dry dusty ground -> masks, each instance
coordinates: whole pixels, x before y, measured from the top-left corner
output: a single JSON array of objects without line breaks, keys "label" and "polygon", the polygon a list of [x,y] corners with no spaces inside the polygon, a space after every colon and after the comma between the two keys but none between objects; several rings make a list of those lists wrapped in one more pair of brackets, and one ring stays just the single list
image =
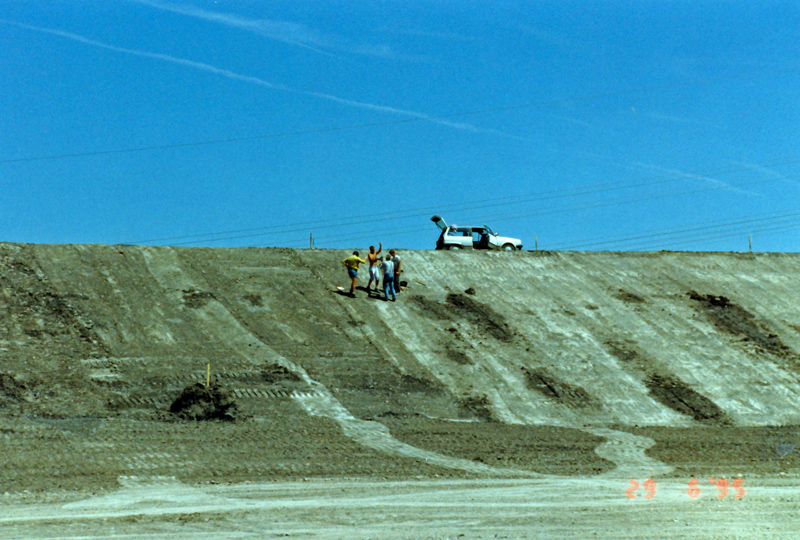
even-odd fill
[{"label": "dry dusty ground", "polygon": [[412,481],[316,480],[305,482],[245,483],[190,487],[170,479],[141,480],[128,477],[121,479],[122,488],[112,493],[65,504],[6,504],[0,522],[2,538],[175,538],[454,539],[536,538],[580,539],[593,538],[628,539],[696,538],[711,539],[797,539],[797,483],[786,479],[758,478],[740,500],[730,493],[722,500],[705,488],[696,500],[687,496],[684,483],[670,480],[659,481],[654,498],[640,496],[632,500],[623,495],[627,481],[607,478],[586,478],[527,480],[416,480]]},{"label": "dry dusty ground", "polygon": [[[271,538],[800,538],[796,523],[800,466],[800,304],[798,255],[681,254],[404,253],[408,287],[393,304],[361,292],[356,300],[337,294],[344,252],[245,249],[227,250],[0,244],[0,538]],[[231,421],[186,419],[204,407],[169,412],[184,388],[205,381],[208,372]]]}]

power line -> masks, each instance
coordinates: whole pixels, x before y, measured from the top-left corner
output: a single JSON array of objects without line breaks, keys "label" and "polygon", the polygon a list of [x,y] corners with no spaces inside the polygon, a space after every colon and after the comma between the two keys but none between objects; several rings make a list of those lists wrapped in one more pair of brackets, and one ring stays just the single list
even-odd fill
[{"label": "power line", "polygon": [[[475,222],[482,222],[491,221],[495,223],[526,217],[542,216],[575,211],[599,208],[652,200],[671,198],[683,195],[722,190],[761,183],[797,178],[800,174],[795,176],[782,176],[748,181],[730,185],[715,186],[672,192],[673,193],[639,196],[632,196],[595,202],[591,201],[558,205],[536,209],[514,214],[507,214],[500,218],[495,215],[484,216],[467,220]],[[331,241],[369,237],[373,235],[338,235],[325,237],[318,237],[314,240],[317,245],[329,244]],[[405,228],[401,231],[389,234],[382,233],[382,236],[393,236],[418,232],[424,232],[427,228]],[[210,241],[233,240],[265,236],[263,233],[217,238]],[[318,229],[328,229],[374,222],[373,218],[339,225],[328,225]],[[196,240],[172,244],[176,245],[187,245],[204,243],[210,240]],[[276,245],[302,245],[303,240],[287,241]],[[424,214],[419,214],[405,217],[417,217]],[[516,202],[511,202],[504,205],[518,204]],[[485,207],[498,206],[496,205],[486,205]],[[275,232],[270,234],[281,234],[281,232]]]},{"label": "power line", "polygon": [[[723,228],[723,231],[717,231],[710,234],[702,234],[692,239],[687,240],[679,236],[675,239],[666,241],[662,244],[642,243],[627,250],[645,250],[658,249],[667,246],[696,243],[707,240],[734,237],[747,232],[752,233],[783,230],[800,227],[800,221],[785,223],[775,223],[768,227],[745,229],[741,226],[773,220],[779,221],[800,216],[800,212],[769,217],[758,217],[753,219],[734,221],[724,224],[715,225],[685,229],[679,229],[668,232],[645,235],[623,239],[623,242],[649,238],[656,239],[660,237],[675,234],[689,233],[703,230]],[[315,240],[315,244],[324,244],[345,239],[352,241],[374,238],[374,232],[354,235],[343,235],[321,238],[319,243]],[[574,245],[559,245],[543,248],[553,250],[577,250],[583,248],[590,248],[607,244],[616,244],[612,242],[599,242],[594,244]],[[430,230],[430,227],[390,232],[381,232],[381,238],[401,236],[411,232]],[[299,243],[288,241],[271,245],[275,247],[303,247]],[[730,230],[734,226],[736,231],[724,232],[725,228]]]},{"label": "power line", "polygon": [[769,232],[774,232],[787,230],[800,229],[800,222],[793,223],[763,228],[739,230],[739,231],[710,236],[706,235],[693,239],[678,242],[674,241],[655,245],[650,244],[643,247],[628,248],[634,250],[650,250],[665,249],[680,245],[690,245],[708,241],[734,237],[746,234]]},{"label": "power line", "polygon": [[774,215],[776,213],[754,216],[746,216],[747,219],[731,220],[720,222],[708,222],[692,225],[688,228],[677,228],[659,229],[644,231],[637,236],[621,235],[614,237],[608,237],[603,241],[586,241],[586,242],[555,245],[552,249],[567,250],[586,248],[594,248],[600,246],[625,244],[643,240],[655,240],[667,236],[680,236],[684,234],[723,228],[728,229],[734,226],[739,226],[798,217],[800,212]]},{"label": "power line", "polygon": [[[133,244],[186,240],[171,245],[189,245],[210,242],[250,238],[287,232],[312,231],[370,223],[379,218],[386,222],[387,216],[395,216],[391,219],[404,219],[424,216],[423,211],[434,211],[439,212],[443,209],[453,209],[462,211],[505,206],[555,199],[597,194],[610,191],[635,188],[696,179],[691,177],[700,175],[709,176],[754,170],[764,166],[786,165],[800,162],[800,156],[790,156],[770,159],[735,167],[719,167],[683,172],[665,174],[631,181],[622,181],[538,192],[522,195],[500,197],[466,202],[415,208],[367,215],[352,219],[343,219],[338,218],[256,228],[244,229],[126,242]],[[785,176],[777,176],[763,181],[774,181],[793,178]],[[543,210],[570,208],[577,205],[563,205],[559,207],[551,207]],[[688,192],[679,192],[675,195],[684,194]],[[660,195],[656,198],[673,195]],[[501,220],[513,219],[506,217]]]},{"label": "power line", "polygon": [[[556,206],[539,209],[533,212],[527,212],[499,218],[495,216],[486,216],[470,220],[476,222],[485,222],[489,219],[494,223],[525,217],[540,216],[573,211],[605,207],[644,201],[645,200],[660,199],[708,191],[726,190],[727,186],[715,186],[700,189],[681,191],[663,195],[638,196],[600,202],[585,202],[578,205],[573,204]],[[348,234],[314,238],[317,246],[329,244],[335,241],[352,240],[374,237],[374,233],[367,234]],[[406,228],[390,233],[381,232],[382,237],[403,235],[430,230],[430,226],[426,227]],[[272,246],[297,246],[302,247],[302,240],[296,241],[286,241],[278,243],[271,243]],[[738,185],[745,185],[775,180],[767,179]],[[782,177],[782,179],[789,179],[794,177]],[[562,249],[560,246],[554,249]]]},{"label": "power line", "polygon": [[788,67],[756,71],[739,74],[688,81],[620,91],[565,98],[515,105],[437,115],[423,116],[378,122],[366,123],[281,133],[223,139],[218,139],[121,149],[104,150],[43,156],[35,156],[0,160],[0,164],[29,162],[110,155],[170,149],[186,148],[220,144],[225,144],[285,137],[326,133],[358,129],[405,124],[415,122],[440,120],[498,112],[504,112],[550,105],[599,99],[710,83],[767,74],[798,70],[800,66],[788,66]]}]

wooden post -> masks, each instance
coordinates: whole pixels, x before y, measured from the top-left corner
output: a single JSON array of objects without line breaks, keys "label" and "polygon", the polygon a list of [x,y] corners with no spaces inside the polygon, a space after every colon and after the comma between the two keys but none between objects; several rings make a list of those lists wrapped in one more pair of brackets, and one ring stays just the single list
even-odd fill
[{"label": "wooden post", "polygon": [[536,235],[534,235],[535,247],[535,251],[538,251],[538,240]]},{"label": "wooden post", "polygon": [[313,233],[310,233],[310,249],[313,249]]},{"label": "wooden post", "polygon": [[749,252],[752,253],[752,235],[749,235]]}]

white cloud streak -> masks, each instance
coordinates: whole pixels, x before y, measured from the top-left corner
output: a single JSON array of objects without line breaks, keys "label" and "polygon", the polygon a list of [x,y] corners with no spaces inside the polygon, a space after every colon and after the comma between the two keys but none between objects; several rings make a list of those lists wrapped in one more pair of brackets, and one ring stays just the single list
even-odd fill
[{"label": "white cloud streak", "polygon": [[271,83],[259,78],[240,74],[206,64],[159,53],[155,53],[110,45],[69,32],[32,26],[11,21],[0,20],[1,22],[29,30],[61,37],[95,47],[136,56],[155,59],[223,76],[232,79],[259,85],[278,90],[293,91],[285,86]]},{"label": "white cloud streak", "polygon": [[33,31],[58,36],[87,45],[115,52],[153,59],[178,65],[236,80],[276,90],[283,91],[316,98],[352,107],[397,115],[422,120],[459,130],[480,133],[489,133],[519,139],[521,138],[495,130],[479,128],[469,124],[449,121],[445,119],[432,117],[419,112],[379,105],[347,99],[323,93],[299,90],[280,84],[273,83],[260,78],[241,74],[207,64],[164,54],[120,47],[107,44],[76,34],[59,30],[38,27],[1,19],[0,22]]},{"label": "white cloud streak", "polygon": [[740,162],[739,164],[766,174],[770,176],[774,176],[787,183],[792,184],[796,186],[800,184],[796,179],[788,178],[783,174],[771,168],[752,163],[746,162]]},{"label": "white cloud streak", "polygon": [[263,37],[283,43],[304,48],[325,55],[336,56],[329,51],[336,51],[382,58],[397,58],[396,53],[387,45],[354,44],[338,36],[318,31],[303,24],[286,21],[248,18],[233,14],[211,11],[191,6],[148,0],[128,0],[157,10],[169,12],[250,32]]},{"label": "white cloud streak", "polygon": [[482,128],[467,123],[455,122],[440,118],[433,118],[425,114],[396,108],[359,102],[323,93],[300,91],[301,93],[350,106],[364,108],[376,111],[407,116],[418,119],[431,121],[441,125],[461,130],[477,133],[491,133],[515,138],[521,140],[527,140],[495,130]]},{"label": "white cloud streak", "polygon": [[686,179],[699,181],[717,186],[722,189],[736,193],[754,196],[760,196],[760,194],[750,191],[741,189],[734,186],[729,183],[713,178],[683,171],[676,169],[672,169],[641,163],[633,164],[639,166],[647,170],[654,170],[659,172],[678,175]]}]

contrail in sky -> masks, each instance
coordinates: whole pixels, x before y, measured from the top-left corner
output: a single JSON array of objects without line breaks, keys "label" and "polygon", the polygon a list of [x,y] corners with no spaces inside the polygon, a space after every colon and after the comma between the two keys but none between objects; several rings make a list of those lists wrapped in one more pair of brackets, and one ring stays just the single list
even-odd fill
[{"label": "contrail in sky", "polygon": [[776,176],[780,179],[788,183],[798,185],[798,181],[792,178],[788,178],[783,174],[768,167],[755,164],[747,162],[741,162],[738,164],[745,165],[756,170]]},{"label": "contrail in sky", "polygon": [[716,185],[723,189],[737,193],[751,195],[760,196],[760,194],[738,188],[726,182],[712,178],[691,173],[679,170],[660,167],[643,163],[633,163],[646,169],[655,170],[661,172],[679,175],[685,178],[693,180],[697,180]]},{"label": "contrail in sky", "polygon": [[433,118],[423,113],[346,99],[328,94],[298,90],[284,85],[272,83],[261,78],[245,75],[210,65],[164,54],[126,48],[110,45],[69,32],[33,26],[1,19],[0,22],[37,32],[54,35],[95,47],[136,56],[154,59],[175,64],[218,75],[228,78],[262,86],[268,88],[312,97],[353,107],[375,111],[394,114],[432,122],[441,125],[465,131],[497,134],[517,138],[517,137],[494,130],[478,128],[469,124],[453,122],[437,118]]},{"label": "contrail in sky", "polygon": [[248,31],[257,35],[280,42],[297,46],[325,55],[334,56],[329,50],[339,51],[361,55],[383,58],[396,58],[399,56],[387,45],[355,44],[336,35],[325,33],[300,23],[268,19],[256,19],[243,17],[233,14],[206,10],[196,7],[149,0],[128,0],[152,8],[223,25],[232,28]]},{"label": "contrail in sky", "polygon": [[301,24],[265,19],[249,19],[235,15],[209,11],[189,6],[183,6],[146,0],[130,0],[130,1],[157,9],[216,23],[230,27],[248,31],[267,38],[308,49],[318,53],[333,56],[330,52],[323,50],[323,48],[332,48],[331,38]]},{"label": "contrail in sky", "polygon": [[1,22],[34,31],[58,36],[96,47],[137,56],[156,59],[220,75],[232,79],[256,84],[277,90],[294,91],[290,88],[282,85],[274,84],[259,78],[239,74],[228,70],[222,69],[206,64],[162,54],[114,46],[86,38],[80,35],[63,31],[32,26],[11,21],[0,20]]}]

